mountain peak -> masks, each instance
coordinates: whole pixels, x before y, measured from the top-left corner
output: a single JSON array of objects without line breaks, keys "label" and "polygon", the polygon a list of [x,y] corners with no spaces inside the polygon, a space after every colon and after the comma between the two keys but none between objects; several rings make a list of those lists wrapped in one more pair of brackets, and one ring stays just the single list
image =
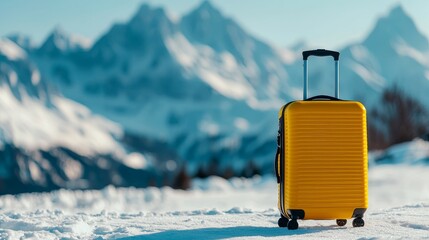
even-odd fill
[{"label": "mountain peak", "polygon": [[0,38],[0,56],[4,57],[10,61],[14,61],[24,59],[28,58],[26,53],[18,44],[11,40],[7,38]]},{"label": "mountain peak", "polygon": [[242,46],[246,44],[250,38],[248,35],[235,21],[230,18],[223,15],[220,10],[213,6],[211,2],[207,1],[203,1],[200,5],[181,18],[180,25],[182,31],[187,38],[193,42],[201,43],[210,47],[217,51],[227,51],[235,55],[235,53],[240,52],[240,54],[246,50],[247,46]]},{"label": "mountain peak", "polygon": [[156,16],[161,17],[166,16],[165,10],[163,8],[159,7],[153,7],[146,3],[143,3],[139,8],[132,18],[134,19],[135,18],[147,16]]},{"label": "mountain peak", "polygon": [[51,56],[57,56],[64,52],[68,49],[69,36],[68,35],[61,27],[57,26],[51,32],[43,43],[38,50],[39,53],[43,54],[47,54]]},{"label": "mountain peak", "polygon": [[301,54],[301,52],[306,50],[309,49],[310,49],[309,43],[305,40],[304,39],[300,39],[290,46],[289,49],[300,54]]},{"label": "mountain peak", "polygon": [[136,14],[135,15],[141,14],[145,14],[146,13],[152,9],[150,5],[146,3],[142,3],[144,4],[141,4]]},{"label": "mountain peak", "polygon": [[396,17],[408,17],[408,15],[405,11],[401,4],[399,4],[395,6],[390,10],[389,16]]},{"label": "mountain peak", "polygon": [[201,8],[209,8],[214,9],[214,7],[212,3],[208,0],[205,0],[201,2],[200,7]]},{"label": "mountain peak", "polygon": [[159,7],[155,8],[145,3],[143,3],[139,8],[137,12],[133,15],[130,21],[131,22],[142,21],[155,20],[155,19],[159,20],[168,19],[168,17],[164,9]]},{"label": "mountain peak", "polygon": [[151,29],[156,27],[160,29],[160,31],[165,33],[170,31],[173,27],[172,21],[164,9],[159,7],[155,8],[145,3],[140,6],[137,12],[133,15],[128,24],[135,32],[139,32],[148,30],[144,28],[147,28]]},{"label": "mountain peak", "polygon": [[205,11],[214,12],[219,12],[219,11],[210,1],[206,0],[207,1],[203,1],[196,9],[201,11],[201,10]]},{"label": "mountain peak", "polygon": [[223,17],[222,13],[219,10],[219,9],[214,6],[210,1],[206,0],[205,0],[196,8],[189,14],[192,15],[198,15],[201,19],[206,20],[212,17]]},{"label": "mountain peak", "polygon": [[64,53],[77,50],[86,49],[91,45],[91,41],[82,36],[72,35],[68,33],[62,28],[60,26],[56,26],[52,31],[37,51],[41,54],[45,54],[52,57],[56,57]]},{"label": "mountain peak", "polygon": [[56,28],[55,26],[51,33],[51,35],[56,36],[57,36],[61,37],[66,36],[68,35],[64,29],[60,26],[56,26]]},{"label": "mountain peak", "polygon": [[56,26],[50,33],[47,38],[45,42],[54,41],[55,45],[60,48],[66,48],[65,43],[66,45],[65,41],[66,41],[71,37],[69,33],[64,30],[61,26]]},{"label": "mountain peak", "polygon": [[9,35],[5,38],[7,38],[22,48],[26,50],[34,48],[35,45],[34,44],[32,40],[29,36],[19,33],[14,33]]},{"label": "mountain peak", "polygon": [[395,6],[390,10],[388,14],[379,18],[373,29],[368,36],[364,42],[364,44],[372,49],[377,49],[383,46],[386,47],[395,45],[399,42],[404,43],[409,46],[419,51],[425,52],[429,50],[429,46],[427,38],[419,31],[414,21],[413,20],[400,4]]}]

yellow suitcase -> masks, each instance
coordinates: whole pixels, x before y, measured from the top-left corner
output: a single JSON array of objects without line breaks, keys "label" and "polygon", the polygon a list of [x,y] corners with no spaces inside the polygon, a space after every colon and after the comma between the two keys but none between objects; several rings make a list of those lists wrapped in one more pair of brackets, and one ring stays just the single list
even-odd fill
[{"label": "yellow suitcase", "polygon": [[[354,218],[353,227],[360,227],[364,225],[363,215],[368,206],[368,184],[367,175],[368,169],[366,110],[361,103],[354,101],[339,100],[339,53],[322,49],[303,52],[304,66],[304,100],[291,102],[280,108],[279,117],[278,146],[275,162],[275,166],[278,185],[278,205],[281,215],[277,225],[291,229],[298,229],[297,219],[336,219],[338,226],[344,226],[349,218]],[[307,67],[308,56],[332,56],[335,61],[335,97],[320,95],[307,99],[307,85],[308,80]]]}]

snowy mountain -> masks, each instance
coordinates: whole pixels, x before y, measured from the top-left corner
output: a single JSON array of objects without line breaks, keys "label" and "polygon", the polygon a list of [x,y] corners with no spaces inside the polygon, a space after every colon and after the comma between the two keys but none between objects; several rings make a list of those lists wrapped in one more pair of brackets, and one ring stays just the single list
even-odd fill
[{"label": "snowy mountain", "polygon": [[[236,23],[233,19],[226,17],[208,1],[204,1],[199,7],[182,17],[180,27],[184,35],[190,42],[198,47],[202,47],[199,52],[203,53],[208,52],[209,56],[202,56],[196,59],[188,54],[188,59],[181,64],[194,68],[193,72],[200,73],[199,77],[207,82],[220,92],[229,97],[248,100],[249,104],[257,106],[261,101],[290,99],[291,93],[288,87],[288,76],[285,70],[285,64],[295,60],[293,54],[286,50],[276,49],[250,35]],[[205,74],[201,69],[216,73],[222,77],[213,79]],[[213,63],[209,65],[200,60],[202,58],[207,61],[214,57]],[[182,50],[181,56],[186,55],[186,50],[177,46],[176,51]],[[224,62],[223,67],[216,63],[216,58]],[[235,80],[232,82],[224,82],[229,79]],[[219,69],[213,69],[213,66],[218,66]],[[210,49],[214,54],[209,54]],[[229,71],[231,75],[226,75]],[[206,69],[211,66],[212,69]]]},{"label": "snowy mountain", "polygon": [[[173,21],[164,9],[143,4],[128,21],[115,24],[92,44],[84,44],[71,34],[56,28],[39,47],[25,47],[27,42],[16,38],[12,41],[2,42],[0,50],[9,56],[3,58],[0,73],[5,83],[20,104],[22,95],[19,85],[27,87],[25,98],[37,103],[50,116],[57,117],[69,109],[73,114],[86,116],[83,120],[105,135],[112,135],[108,149],[121,149],[127,154],[134,152],[150,152],[143,156],[153,156],[151,164],[161,171],[176,169],[184,164],[194,174],[201,165],[208,169],[214,161],[222,171],[231,168],[238,174],[249,163],[255,164],[264,173],[272,173],[272,162],[276,145],[277,111],[285,102],[302,98],[302,61],[300,53],[303,47],[311,44],[303,42],[290,49],[277,48],[251,35],[230,17],[226,16],[209,1],[205,1],[179,19]],[[341,98],[361,100],[369,111],[378,103],[380,94],[386,87],[397,84],[424,103],[429,101],[427,93],[429,89],[428,40],[417,28],[411,18],[401,7],[397,6],[378,20],[366,38],[341,49]],[[310,95],[333,93],[334,66],[332,59],[310,59]],[[63,117],[57,122],[74,128],[68,132],[72,135],[79,131],[78,126],[65,122],[73,120]],[[61,142],[60,146],[77,152],[73,145]],[[104,125],[93,120],[93,113],[98,115]],[[10,59],[26,59],[24,64],[17,61],[11,63]],[[86,153],[81,153],[84,158],[95,159]],[[138,185],[138,176],[133,181]]]},{"label": "snowy mountain", "polygon": [[[75,188],[100,188],[109,184],[124,185],[137,185],[146,186],[150,178],[156,179],[156,172],[148,173],[152,163],[142,155],[143,151],[133,152],[133,147],[125,143],[124,139],[125,135],[121,128],[116,124],[92,113],[85,107],[61,96],[52,91],[52,87],[47,83],[37,67],[30,59],[28,53],[13,42],[7,39],[0,39],[0,111],[4,114],[0,115],[0,153],[1,157],[0,168],[0,194],[47,190],[55,189],[60,187]],[[136,181],[135,177],[142,174],[146,176]]]},{"label": "snowy mountain", "polygon": [[23,34],[15,33],[7,36],[5,37],[16,44],[20,47],[26,50],[34,49],[36,46],[33,42],[30,36],[25,35]]},{"label": "snowy mountain", "polygon": [[[187,14],[178,22],[172,21],[163,9],[142,5],[128,22],[116,24],[95,42],[90,49],[70,52],[59,57],[47,57],[50,53],[42,54],[51,41],[50,37],[38,50],[34,57],[44,76],[56,86],[62,94],[89,107],[93,111],[119,123],[126,132],[145,135],[165,142],[178,152],[181,160],[200,163],[209,160],[215,155],[223,165],[238,168],[251,158],[271,172],[271,160],[269,144],[274,144],[274,139],[269,135],[258,136],[260,131],[277,118],[272,109],[280,106],[285,99],[291,100],[290,93],[287,87],[285,64],[293,60],[286,50],[280,51],[247,34],[240,26],[231,19],[224,16],[208,2],[204,2],[201,6]],[[202,29],[217,24],[219,33],[231,29],[230,34],[205,36],[191,25],[196,21],[200,21]],[[216,37],[224,43],[213,46]],[[198,18],[207,13],[210,18],[203,20]],[[245,41],[247,45],[241,46],[240,41]],[[247,147],[250,143],[254,150]],[[192,163],[191,168],[197,168]]]},{"label": "snowy mountain", "polygon": [[[277,185],[272,173],[276,145],[277,111],[283,103],[302,97],[302,62],[300,52],[310,44],[303,42],[288,50],[276,48],[252,36],[209,2],[205,2],[176,21],[172,21],[164,9],[142,5],[129,21],[116,24],[92,44],[84,43],[73,35],[59,29],[54,30],[40,46],[34,46],[28,37],[17,35],[0,40],[0,196],[0,239],[164,239],[168,238],[205,239],[291,238],[382,239],[427,238],[429,227],[428,209],[429,136],[393,146],[385,150],[370,153],[368,178],[369,192],[369,207],[365,215],[366,226],[362,228],[339,227],[331,220],[300,220],[300,228],[293,232],[277,227]],[[398,5],[378,20],[366,38],[341,49],[341,98],[362,100],[369,111],[378,104],[380,94],[386,87],[396,84],[427,107],[429,99],[429,46],[427,38],[419,31],[411,17]],[[310,59],[310,95],[333,93],[334,76],[332,59]],[[191,179],[189,191],[173,190],[170,186],[180,169],[187,169],[193,174],[201,171],[201,165],[208,171],[239,176],[253,166],[255,171],[266,175],[246,179],[233,177],[228,180],[214,176],[203,179]],[[56,190],[46,193],[5,194]]]},{"label": "snowy mountain", "polygon": [[48,36],[42,45],[38,48],[38,53],[42,55],[46,55],[53,58],[72,52],[77,51],[88,48],[90,45],[90,41],[84,38],[77,36],[68,34],[60,28],[55,28],[53,32]]},{"label": "snowy mountain", "polygon": [[[365,103],[368,110],[376,105],[380,94],[385,88],[396,84],[408,94],[413,96],[423,103],[429,102],[429,95],[426,94],[429,90],[429,50],[428,39],[419,31],[411,18],[399,4],[392,9],[387,15],[380,17],[373,28],[365,39],[361,42],[352,44],[339,51],[342,53],[340,57],[341,63],[341,89],[342,97],[346,99],[357,99]],[[332,92],[333,74],[327,74],[321,69],[333,69],[332,61],[328,62],[322,61],[321,65],[316,65],[314,72],[313,79],[317,78],[315,75],[322,76],[316,84],[316,89],[320,89],[326,93]]]},{"label": "snowy mountain", "polygon": [[47,84],[41,80],[41,74],[35,65],[29,60],[27,52],[11,41],[7,39],[1,39],[0,50],[0,57],[1,69],[0,73],[2,77],[1,84],[9,90],[15,99],[22,101],[27,94],[27,96],[40,99],[44,105],[50,105],[50,97],[47,93]]},{"label": "snowy mountain", "polygon": [[427,37],[420,32],[411,18],[400,6],[397,6],[386,16],[380,18],[371,32],[362,44],[371,54],[371,58],[375,60],[378,67],[378,74],[384,77],[386,85],[396,84],[403,89],[409,94],[417,98],[423,103],[429,102],[429,97],[427,93],[429,90],[428,79],[429,81],[429,43]]}]

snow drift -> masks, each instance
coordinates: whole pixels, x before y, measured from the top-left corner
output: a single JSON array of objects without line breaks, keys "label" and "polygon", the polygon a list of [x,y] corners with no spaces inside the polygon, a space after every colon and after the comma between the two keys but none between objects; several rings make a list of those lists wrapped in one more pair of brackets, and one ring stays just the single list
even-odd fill
[{"label": "snow drift", "polygon": [[278,228],[277,223],[279,213],[276,207],[277,195],[276,180],[272,177],[255,177],[251,179],[232,179],[228,181],[214,176],[205,180],[195,180],[193,189],[189,191],[173,190],[169,187],[140,189],[107,187],[101,190],[83,191],[62,190],[40,194],[24,194],[16,196],[0,196],[0,237],[6,239],[25,237],[45,239],[70,238],[77,239],[92,239],[96,238],[111,239],[121,238],[136,239],[164,239],[168,238],[181,239],[197,238],[202,239],[240,239],[259,238],[282,239],[286,236],[290,238],[307,238],[312,239],[331,238],[352,239],[359,238],[425,238],[429,229],[428,202],[429,185],[425,179],[429,171],[428,166],[390,165],[372,167],[369,172],[369,208],[365,216],[366,224],[364,228],[354,228],[349,224],[339,228],[334,221],[300,221],[300,229],[294,231]]}]

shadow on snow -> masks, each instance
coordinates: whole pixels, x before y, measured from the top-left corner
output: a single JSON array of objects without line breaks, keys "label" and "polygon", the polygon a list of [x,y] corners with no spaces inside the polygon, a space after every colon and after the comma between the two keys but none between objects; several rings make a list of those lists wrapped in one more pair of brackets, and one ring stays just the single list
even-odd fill
[{"label": "shadow on snow", "polygon": [[197,239],[214,240],[227,238],[242,237],[271,237],[293,235],[302,235],[314,233],[329,230],[329,228],[325,227],[304,227],[297,230],[288,230],[287,228],[271,227],[238,226],[236,227],[214,228],[200,228],[196,229],[174,230],[168,230],[160,232],[150,234],[146,234],[135,236],[123,238],[121,239],[126,240],[136,240],[143,239],[147,240],[152,239]]}]

